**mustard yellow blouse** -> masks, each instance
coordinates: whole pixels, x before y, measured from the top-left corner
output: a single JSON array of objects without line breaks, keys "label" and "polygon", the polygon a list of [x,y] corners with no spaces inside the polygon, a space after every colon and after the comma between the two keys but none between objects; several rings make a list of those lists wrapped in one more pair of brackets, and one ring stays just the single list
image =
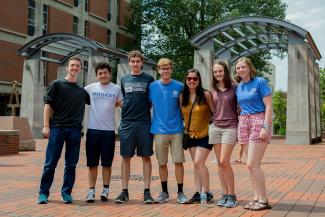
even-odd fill
[{"label": "mustard yellow blouse", "polygon": [[192,106],[192,102],[188,102],[190,103],[185,107],[181,106],[181,109],[185,125],[184,126],[184,131],[189,134],[190,138],[202,138],[208,136],[208,134],[209,122],[211,118],[211,114],[209,106],[207,103],[205,104],[200,105],[196,102],[193,109],[191,119],[190,128],[188,133],[187,131],[188,123],[190,112]]}]

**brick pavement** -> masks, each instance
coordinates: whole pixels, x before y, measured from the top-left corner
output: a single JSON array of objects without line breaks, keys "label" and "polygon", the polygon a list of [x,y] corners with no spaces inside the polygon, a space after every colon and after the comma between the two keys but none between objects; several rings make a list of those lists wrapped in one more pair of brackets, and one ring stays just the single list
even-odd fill
[{"label": "brick pavement", "polygon": [[[201,208],[198,204],[188,205],[181,205],[176,202],[176,185],[173,165],[169,164],[170,169],[169,188],[171,200],[164,204],[144,205],[142,201],[143,191],[143,182],[136,179],[142,175],[142,163],[140,158],[134,158],[131,163],[131,173],[134,180],[130,180],[130,201],[122,205],[115,204],[113,200],[121,190],[120,171],[120,163],[119,148],[117,148],[115,160],[113,164],[113,178],[110,186],[111,190],[108,203],[99,200],[92,204],[85,203],[85,198],[87,190],[87,169],[85,165],[85,153],[84,148],[82,144],[80,159],[77,170],[77,178],[73,194],[76,202],[69,205],[61,203],[60,192],[63,173],[63,160],[61,159],[56,170],[55,179],[51,191],[49,204],[41,205],[36,204],[40,177],[43,165],[46,140],[37,140],[36,152],[21,152],[17,155],[10,155],[0,156],[0,216],[24,217],[35,216],[129,216],[239,216],[247,217],[256,216],[274,217],[279,216],[298,217],[303,216],[318,217],[325,216],[325,144],[315,145],[284,145],[276,141],[268,147],[262,166],[266,176],[267,189],[270,203],[274,206],[271,210],[255,212],[244,210],[243,206],[252,198],[248,173],[244,164],[233,164],[236,184],[236,190],[240,206],[230,209],[214,206],[210,208]],[[220,196],[221,192],[214,155],[211,152],[207,164],[210,171],[210,180],[211,190],[216,198]],[[185,168],[185,193],[189,198],[194,192],[193,165],[187,152]],[[161,190],[159,179],[155,179],[158,175],[157,161],[153,156],[153,178],[151,191],[155,198]],[[97,199],[101,189],[101,176],[99,171],[97,186]],[[236,146],[234,153],[238,151]]]}]

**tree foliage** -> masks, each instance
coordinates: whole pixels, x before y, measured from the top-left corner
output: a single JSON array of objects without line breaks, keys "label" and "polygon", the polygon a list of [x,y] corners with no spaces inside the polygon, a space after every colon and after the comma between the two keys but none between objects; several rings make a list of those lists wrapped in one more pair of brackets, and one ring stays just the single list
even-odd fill
[{"label": "tree foliage", "polygon": [[[279,0],[187,0],[131,0],[130,6],[132,17],[128,23],[128,29],[131,34],[135,35],[136,40],[142,41],[142,50],[146,55],[155,60],[163,56],[171,58],[175,63],[174,72],[183,73],[188,69],[193,67],[193,61],[194,49],[190,43],[190,39],[196,34],[202,30],[212,25],[235,17],[253,15],[257,15],[273,17],[283,19],[285,16],[285,11],[286,5]],[[262,52],[252,57],[254,63],[259,71],[267,71],[265,62],[271,55],[267,52]],[[135,27],[141,25],[141,34]]]},{"label": "tree foliage", "polygon": [[275,93],[273,95],[273,100],[272,98],[273,106],[273,111],[274,117],[273,119],[274,133],[278,135],[285,135],[286,129],[286,115],[287,103],[286,94],[282,91],[278,90],[280,91],[275,91]]},{"label": "tree foliage", "polygon": [[320,89],[321,111],[321,129],[324,130],[325,128],[325,68],[320,68],[319,74],[320,84]]}]

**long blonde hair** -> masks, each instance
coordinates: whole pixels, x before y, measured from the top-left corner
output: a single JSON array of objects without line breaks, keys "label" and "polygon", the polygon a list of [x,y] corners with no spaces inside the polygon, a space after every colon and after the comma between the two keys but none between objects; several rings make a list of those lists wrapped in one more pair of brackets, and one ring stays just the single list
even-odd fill
[{"label": "long blonde hair", "polygon": [[[253,64],[250,58],[244,57],[239,58],[236,62],[235,66],[240,62],[244,62],[249,67],[250,71],[250,77],[251,79],[255,77],[256,75],[256,69]],[[242,79],[237,75],[236,66],[235,69],[235,80],[238,82],[240,82]]]}]

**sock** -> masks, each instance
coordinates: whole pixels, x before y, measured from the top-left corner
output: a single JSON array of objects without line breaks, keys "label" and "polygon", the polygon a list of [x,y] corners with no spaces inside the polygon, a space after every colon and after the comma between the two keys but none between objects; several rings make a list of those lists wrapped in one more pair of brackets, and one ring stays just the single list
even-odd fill
[{"label": "sock", "polygon": [[109,188],[109,185],[103,185],[104,188]]},{"label": "sock", "polygon": [[183,192],[183,183],[179,184],[177,184],[178,188],[178,193]]},{"label": "sock", "polygon": [[89,189],[95,189],[95,187],[89,187]]},{"label": "sock", "polygon": [[123,189],[124,192],[128,193],[128,189]]},{"label": "sock", "polygon": [[168,193],[168,188],[167,181],[163,181],[162,183],[161,181],[162,191]]},{"label": "sock", "polygon": [[144,193],[149,192],[150,194],[150,189],[144,189]]}]

